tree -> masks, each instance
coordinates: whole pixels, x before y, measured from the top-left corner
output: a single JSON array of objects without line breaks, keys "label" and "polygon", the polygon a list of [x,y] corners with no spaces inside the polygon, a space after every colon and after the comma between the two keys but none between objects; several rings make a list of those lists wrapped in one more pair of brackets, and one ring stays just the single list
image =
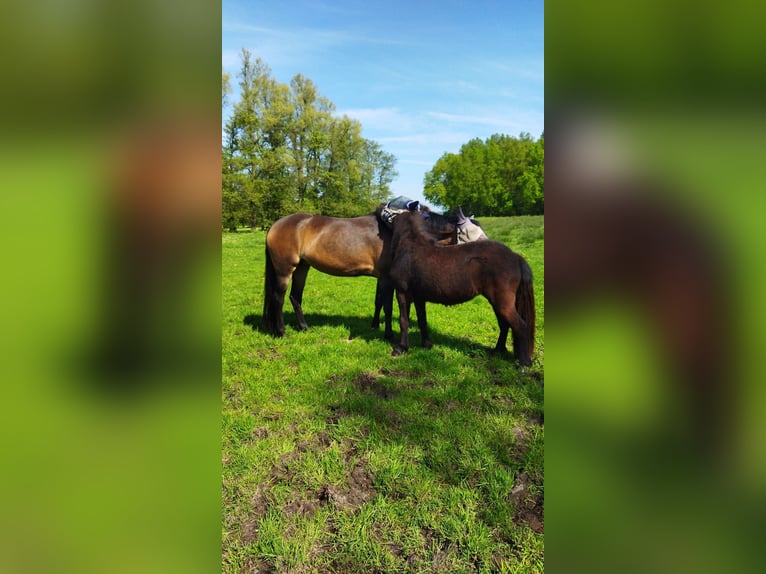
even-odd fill
[{"label": "tree", "polygon": [[225,108],[228,103],[228,98],[232,91],[230,80],[230,74],[223,71],[222,76],[222,107]]},{"label": "tree", "polygon": [[543,213],[543,171],[544,157],[543,138],[535,142],[528,133],[523,133],[518,137],[496,134],[484,141],[477,138],[471,140],[462,146],[459,153],[445,153],[424,177],[424,195],[428,200],[448,208],[463,207],[464,211],[490,216]]},{"label": "tree", "polygon": [[394,156],[383,151],[378,143],[363,138],[361,124],[356,120],[346,117],[335,117],[335,104],[320,94],[314,82],[300,74],[294,76],[289,85],[279,83],[272,77],[270,67],[244,49],[241,54],[242,65],[239,75],[240,99],[234,103],[231,116],[226,123],[223,156],[223,197],[224,227],[231,228],[240,225],[268,225],[280,216],[297,211],[310,211],[339,216],[350,216],[368,212],[390,195],[390,184],[396,176]]}]

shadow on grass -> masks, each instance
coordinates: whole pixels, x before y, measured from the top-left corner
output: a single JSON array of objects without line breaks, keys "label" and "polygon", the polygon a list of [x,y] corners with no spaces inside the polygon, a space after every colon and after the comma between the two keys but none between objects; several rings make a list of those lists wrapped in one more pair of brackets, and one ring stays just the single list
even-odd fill
[{"label": "shadow on grass", "polygon": [[[412,331],[412,351],[394,359],[385,351],[362,366],[323,373],[306,393],[306,410],[319,422],[326,441],[335,440],[350,466],[361,465],[371,478],[370,490],[393,500],[408,500],[425,485],[440,504],[450,505],[447,500],[467,488],[474,490],[484,503],[479,518],[498,533],[498,539],[509,543],[517,524],[525,523],[539,534],[543,532],[542,466],[541,439],[543,419],[542,368],[521,369],[510,352],[503,360],[490,355],[490,348],[466,337],[458,337],[433,330],[434,349],[422,350],[418,330]],[[372,329],[371,318],[338,314],[307,314],[309,330],[330,327],[338,328],[351,339],[385,342],[382,329]],[[285,314],[286,339],[301,340],[294,314]],[[261,314],[248,314],[242,321],[260,333]],[[322,452],[327,448],[322,442],[316,448]]]},{"label": "shadow on grass", "polygon": [[[514,368],[495,360],[472,359],[474,374],[468,374],[449,368],[453,360],[434,355],[424,363],[422,354],[406,362],[396,359],[387,366],[339,375],[329,382],[344,387],[340,400],[324,406],[332,413],[326,420],[329,428],[344,428],[346,418],[361,420],[367,448],[374,452],[387,452],[390,447],[401,448],[401,461],[378,463],[374,483],[379,492],[396,499],[410,497],[424,479],[430,484],[475,489],[485,503],[479,514],[491,528],[498,528],[498,537],[510,540],[512,524],[524,523],[539,534],[543,532],[543,474],[541,442],[543,419],[543,389],[534,373],[510,373]],[[412,465],[410,471],[402,473],[400,467]]]},{"label": "shadow on grass", "polygon": [[[530,440],[529,436],[521,437],[533,427],[542,427],[544,418],[544,387],[542,370],[538,368],[523,368],[511,360],[513,356],[510,352],[501,358],[491,353],[487,347],[449,336],[441,336],[432,350],[413,349],[406,355],[374,364],[362,372],[351,370],[334,376],[329,383],[346,387],[339,402],[325,405],[335,414],[327,421],[334,423],[346,416],[358,416],[367,420],[373,436],[383,442],[391,441],[415,445],[432,453],[430,466],[443,481],[452,483],[471,478],[468,471],[462,473],[453,463],[458,450],[472,451],[476,448],[491,451],[495,461],[516,468],[520,467]],[[437,349],[440,344],[464,353],[466,358],[459,367],[453,356],[446,356]],[[517,425],[513,436],[495,419],[505,415]],[[445,439],[450,446],[444,449],[434,446]],[[472,442],[481,441],[483,447]]]},{"label": "shadow on grass", "polygon": [[[371,327],[371,318],[362,318],[355,316],[308,313],[304,315],[310,329],[320,327],[342,327],[348,329],[348,339],[361,339],[367,341],[385,341],[383,327],[375,328]],[[493,346],[483,345],[466,337],[457,337],[440,332],[438,328],[429,325],[430,334],[435,349],[442,346],[460,351],[471,357],[486,357],[491,356],[513,361],[514,355],[512,349],[505,353],[493,353]],[[262,326],[262,314],[247,314],[243,320],[243,324],[251,327],[253,331],[269,334]],[[414,319],[410,328],[410,351],[423,348],[419,330]],[[286,330],[286,336],[299,331],[294,313],[285,313],[284,318]],[[394,320],[394,328],[393,339],[389,342],[393,348],[399,340],[398,320]]]}]

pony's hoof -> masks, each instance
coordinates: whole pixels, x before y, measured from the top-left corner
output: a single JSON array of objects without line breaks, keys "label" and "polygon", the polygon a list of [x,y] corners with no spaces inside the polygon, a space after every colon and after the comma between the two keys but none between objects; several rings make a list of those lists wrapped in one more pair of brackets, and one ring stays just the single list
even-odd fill
[{"label": "pony's hoof", "polygon": [[528,367],[532,365],[532,361],[531,358],[525,358],[527,357],[523,358],[519,358],[518,361],[521,366]]},{"label": "pony's hoof", "polygon": [[423,348],[426,349],[431,349],[433,346],[433,344],[430,340],[428,341],[423,342]]},{"label": "pony's hoof", "polygon": [[395,347],[392,351],[391,355],[394,356],[399,356],[405,353],[406,353],[407,349],[400,347]]}]

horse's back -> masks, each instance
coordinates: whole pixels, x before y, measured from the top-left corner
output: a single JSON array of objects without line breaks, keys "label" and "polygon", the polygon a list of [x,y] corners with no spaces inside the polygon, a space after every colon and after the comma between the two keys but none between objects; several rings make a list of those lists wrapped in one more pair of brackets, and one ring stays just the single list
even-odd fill
[{"label": "horse's back", "polygon": [[297,229],[300,223],[317,216],[307,213],[303,213],[302,212],[288,215],[281,218],[274,222],[267,233],[267,238],[270,236],[276,237],[287,233],[288,234]]},{"label": "horse's back", "polygon": [[363,216],[351,218],[335,218],[324,216],[316,216],[305,222],[305,229],[301,250],[301,258],[317,269],[325,273],[342,276],[371,275],[377,274],[379,261],[383,248],[383,241],[380,235],[378,221],[372,216]]},{"label": "horse's back", "polygon": [[351,218],[340,218],[302,213],[297,213],[282,218],[274,223],[267,236],[267,246],[273,257],[287,261],[292,265],[297,265],[301,260],[322,272],[339,276],[374,275],[378,273],[378,265],[383,246],[383,241],[380,235],[378,222],[374,216],[363,216]]},{"label": "horse's back", "polygon": [[452,246],[440,246],[422,242],[403,246],[406,254],[401,251],[397,254],[392,275],[399,288],[408,288],[429,301],[449,305],[465,302],[480,294],[486,294],[517,285],[521,278],[521,266],[519,261],[524,259],[500,241],[484,240],[479,242],[459,244]]},{"label": "horse's back", "polygon": [[284,238],[288,238],[295,234],[300,227],[301,223],[314,217],[311,213],[295,213],[283,217],[274,222],[267,233],[267,241],[278,241]]}]

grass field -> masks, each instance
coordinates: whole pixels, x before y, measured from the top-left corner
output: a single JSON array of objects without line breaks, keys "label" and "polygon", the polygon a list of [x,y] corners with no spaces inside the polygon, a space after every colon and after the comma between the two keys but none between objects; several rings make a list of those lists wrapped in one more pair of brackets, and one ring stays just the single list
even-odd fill
[{"label": "grass field", "polygon": [[411,334],[412,349],[403,357],[391,358],[391,344],[370,327],[375,287],[374,278],[337,278],[311,270],[304,295],[304,310],[310,330],[298,333],[290,304],[285,305],[286,337],[277,340],[257,330],[262,310],[265,233],[258,231],[223,234],[223,439],[223,572],[543,572],[544,319],[543,310],[543,217],[481,219],[489,237],[503,241],[528,260],[534,272],[537,313],[536,351],[533,366],[522,370],[510,357],[489,356],[499,331],[491,308],[483,297],[455,307],[428,306],[434,349],[422,350],[416,327]]}]

